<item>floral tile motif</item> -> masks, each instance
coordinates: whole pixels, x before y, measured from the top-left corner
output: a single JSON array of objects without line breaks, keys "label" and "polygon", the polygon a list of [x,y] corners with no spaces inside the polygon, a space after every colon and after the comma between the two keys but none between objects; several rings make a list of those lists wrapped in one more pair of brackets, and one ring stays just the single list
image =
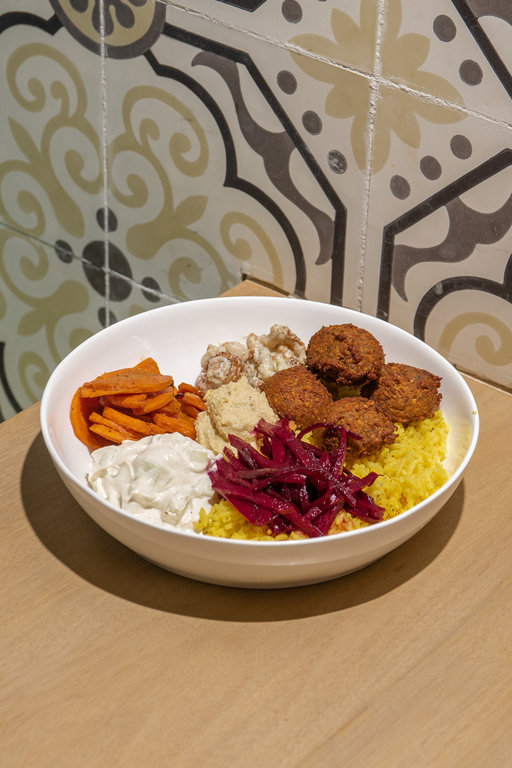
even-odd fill
[{"label": "floral tile motif", "polygon": [[[308,87],[299,99],[307,61],[259,38],[251,38],[226,28],[215,28],[216,40],[211,40],[211,24],[193,15],[169,9],[165,27],[157,43],[144,54],[145,66],[139,61],[107,61],[109,119],[108,156],[110,209],[127,225],[119,235],[139,283],[150,273],[162,292],[182,300],[221,293],[239,280],[243,274],[259,278],[294,294],[339,303],[343,296],[345,239],[351,238],[352,250],[359,251],[360,227],[347,228],[346,205],[362,211],[364,178],[350,150],[349,124],[340,131],[339,123],[322,114],[331,83],[323,84],[314,92]],[[369,88],[366,79],[352,72],[343,78],[349,95]],[[350,300],[358,301],[353,290]]]},{"label": "floral tile motif", "polygon": [[271,0],[184,0],[179,6],[212,18],[239,29],[248,30],[270,40],[288,43],[301,48],[311,54],[353,67],[363,72],[369,72],[373,66],[377,21],[378,3],[373,0],[337,0],[335,4],[324,0],[286,0],[276,3]]},{"label": "floral tile motif", "polygon": [[[389,0],[382,43],[381,61],[382,77],[443,101],[503,120],[512,119],[512,103],[507,97],[507,79],[504,64],[496,50],[491,51],[490,39],[485,33],[482,26],[477,26],[475,14],[471,12],[471,6],[479,13],[490,13],[495,20],[499,13],[506,22],[506,12],[497,7],[501,4],[486,0],[433,0],[428,3],[408,3],[401,0]],[[506,33],[502,22],[499,35],[492,33],[499,48],[509,49],[512,39],[512,28]]]},{"label": "floral tile motif", "polygon": [[[503,303],[510,300],[510,270],[508,264],[512,250],[512,153],[509,130],[488,124],[484,119],[467,115],[463,123],[439,128],[437,138],[428,133],[419,150],[407,156],[392,147],[390,164],[372,178],[372,200],[379,201],[378,211],[372,210],[364,284],[363,309],[401,326],[430,343],[463,369],[506,386],[512,386],[510,371],[505,364],[491,364],[489,355],[481,355],[479,345],[461,346],[459,340],[443,334],[445,326],[455,329],[462,321],[462,315],[458,317],[459,308],[465,300],[470,308],[480,303],[499,317],[505,317]],[[471,332],[471,310],[464,312],[464,340]],[[512,364],[512,348],[507,347],[505,337],[500,344]],[[481,334],[483,317],[480,312],[475,333]],[[489,321],[488,330],[496,327]]]},{"label": "floral tile motif", "polygon": [[[512,387],[512,327],[510,323],[510,255],[512,248],[511,145],[509,79],[503,59],[498,63],[498,52],[507,38],[504,6],[489,0],[449,3],[438,0],[417,8],[393,0],[389,4],[381,54],[382,76],[375,113],[372,167],[362,310],[389,320],[424,339],[461,368],[507,387]],[[476,26],[476,17],[500,17],[499,35],[494,31],[494,55],[481,28]],[[402,61],[398,61],[399,45],[395,47],[395,65],[391,67],[386,52],[386,37],[403,43]],[[485,83],[485,92],[478,96],[477,86]],[[407,91],[396,86],[401,82],[408,86]],[[470,17],[469,6],[479,13]],[[456,87],[458,96],[449,93]]]},{"label": "floral tile motif", "polygon": [[50,373],[61,359],[86,338],[100,330],[106,322],[106,300],[94,290],[91,284],[96,278],[88,267],[88,279],[84,280],[83,264],[66,251],[50,248],[37,240],[0,224],[0,420],[5,419],[39,399]]},{"label": "floral tile motif", "polygon": [[113,294],[111,294],[110,303],[111,321],[116,322],[141,313],[142,312],[175,303],[178,301],[162,294],[148,281],[143,285],[138,285],[131,280],[128,280],[121,277],[115,276],[116,287]]},{"label": "floral tile motif", "polygon": [[29,4],[25,12],[9,12],[0,16],[0,92],[2,103],[0,114],[0,221],[29,235],[52,244],[63,237],[77,244],[86,238],[89,222],[103,201],[104,193],[102,130],[101,59],[79,48],[81,59],[77,64],[77,45],[70,37],[47,2],[36,4],[41,14],[33,13],[34,3]]},{"label": "floral tile motif", "polygon": [[79,341],[103,326],[157,305],[219,294],[247,275],[306,298],[341,303],[387,319],[422,337],[462,368],[512,389],[511,257],[512,249],[512,11],[504,0],[432,0],[427,4],[396,0],[166,0],[5,0],[0,11],[0,338],[0,420],[37,399],[50,368]]}]

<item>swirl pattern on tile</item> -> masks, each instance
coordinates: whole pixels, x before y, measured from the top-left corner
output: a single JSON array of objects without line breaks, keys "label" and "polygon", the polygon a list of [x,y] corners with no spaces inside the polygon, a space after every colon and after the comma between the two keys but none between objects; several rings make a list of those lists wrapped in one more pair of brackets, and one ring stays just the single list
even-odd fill
[{"label": "swirl pattern on tile", "polygon": [[151,0],[89,0],[49,0],[56,14],[69,33],[80,43],[95,53],[100,54],[102,50],[101,41],[101,32],[103,27],[106,54],[112,58],[131,58],[139,55],[152,46],[160,35],[165,19],[165,3]]},{"label": "swirl pattern on tile", "polygon": [[[67,353],[97,330],[84,324],[86,313],[90,306],[90,296],[86,286],[77,279],[58,279],[55,263],[49,257],[50,251],[44,244],[6,227],[0,227],[0,306],[9,305],[11,322],[16,322],[17,343],[7,343],[4,337],[0,339],[2,346],[2,360],[0,364],[0,375],[3,391],[15,412],[40,398],[45,384],[53,368]],[[79,264],[75,260],[75,270]]]},{"label": "swirl pattern on tile", "polygon": [[[429,48],[428,37],[415,33],[400,34],[402,14],[400,0],[390,0],[386,27],[382,42],[382,72],[391,85],[380,89],[379,95],[381,104],[373,142],[372,170],[375,174],[384,167],[389,155],[392,133],[409,147],[419,148],[421,139],[421,120],[436,124],[456,122],[464,118],[459,112],[449,110],[432,101],[421,99],[413,100],[399,87],[392,87],[392,80],[399,86],[403,82],[412,83],[418,91],[426,93],[435,92],[449,102],[461,103],[461,96],[450,82],[440,76],[422,70]],[[359,27],[346,13],[334,8],[331,15],[332,39],[309,33],[295,36],[291,41],[305,50],[318,51],[323,58],[291,54],[296,64],[310,77],[331,86],[325,101],[325,113],[334,118],[352,120],[351,133],[351,144],[358,166],[365,169],[367,160],[366,133],[370,102],[370,93],[361,87],[360,78],[352,69],[364,71],[369,57],[368,46],[373,44],[372,30],[376,28],[377,4],[371,0],[361,0],[361,22]],[[333,66],[326,60],[343,63],[349,57],[351,70]]]}]

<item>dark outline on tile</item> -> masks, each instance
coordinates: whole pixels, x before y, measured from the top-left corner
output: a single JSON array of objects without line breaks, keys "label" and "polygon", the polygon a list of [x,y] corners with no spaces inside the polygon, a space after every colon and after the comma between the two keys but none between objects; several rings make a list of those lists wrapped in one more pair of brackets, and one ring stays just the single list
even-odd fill
[{"label": "dark outline on tile", "polygon": [[[265,99],[291,139],[334,210],[333,249],[331,256],[331,275],[330,302],[337,305],[342,303],[347,212],[346,208],[333,189],[311,153],[273,93],[250,56],[244,52],[166,23],[161,35],[179,40],[184,43],[229,59],[238,63],[246,68]],[[293,228],[277,205],[258,188],[238,176],[234,153],[230,150],[233,146],[231,141],[229,128],[221,111],[210,95],[196,82],[191,80],[182,71],[159,62],[152,51],[147,51],[144,55],[157,75],[177,79],[193,91],[207,106],[217,123],[226,146],[227,163],[225,184],[241,190],[257,199],[280,223],[289,240],[296,263],[297,274],[295,294],[303,297],[306,285],[306,274],[301,245]]]},{"label": "dark outline on tile", "polygon": [[[154,14],[152,22],[143,35],[135,40],[125,45],[112,45],[104,40],[104,47],[105,55],[113,59],[121,59],[134,58],[142,54],[151,47],[158,38],[165,19],[165,4],[159,1],[153,3]],[[97,55],[101,55],[102,45],[87,35],[78,27],[74,23],[68,15],[60,0],[53,1],[49,0],[57,16],[63,17],[62,23],[71,37],[88,50]],[[150,0],[148,7],[152,4]]]},{"label": "dark outline on tile", "polygon": [[40,29],[53,36],[63,25],[55,14],[46,20],[29,12],[13,11],[0,15],[0,34],[7,29],[13,26],[20,25],[32,26]]},{"label": "dark outline on tile", "polygon": [[[272,110],[281,123],[334,210],[332,254],[330,258],[331,268],[330,303],[341,306],[343,294],[347,209],[337,195],[311,153],[249,55],[239,50],[175,27],[166,22],[161,35],[180,40],[185,43],[230,59],[245,66]],[[241,190],[257,199],[280,223],[289,240],[296,263],[296,285],[295,294],[304,297],[307,277],[301,245],[293,228],[277,205],[260,190],[249,182],[237,176],[233,152],[229,153],[226,146],[227,166],[225,183]],[[196,90],[194,81],[188,82],[182,72],[159,62],[149,49],[143,54],[154,71],[159,76],[174,77],[193,90],[209,107],[218,124],[223,138],[231,134],[220,110],[208,94],[201,89],[201,94]],[[55,13],[48,21],[28,12],[9,12],[0,16],[0,31],[19,24],[33,26],[53,35],[64,26]]]},{"label": "dark outline on tile", "polygon": [[510,98],[512,98],[512,75],[509,71],[493,45],[481,26],[478,19],[468,7],[465,0],[452,0],[452,3],[487,60],[496,75],[507,92]]},{"label": "dark outline on tile", "polygon": [[[4,352],[6,345],[4,341],[0,341],[0,382],[9,402],[17,414],[22,410],[22,406],[16,400],[8,382],[6,375],[6,369],[4,363]],[[2,413],[0,409],[0,423],[4,420]]]},{"label": "dark outline on tile", "polygon": [[437,291],[432,288],[425,294],[419,303],[414,318],[414,335],[424,341],[427,321],[430,314],[437,304],[446,298],[449,294],[463,290],[474,290],[491,294],[512,303],[512,254],[508,260],[504,273],[504,278],[502,284],[487,278],[473,276],[458,276],[445,279],[436,284],[442,286],[442,292]]},{"label": "dark outline on tile", "polygon": [[391,292],[391,277],[393,261],[394,241],[396,236],[443,206],[448,202],[463,193],[495,175],[502,170],[512,164],[512,148],[506,148],[422,202],[384,227],[383,234],[377,309],[376,317],[389,321],[389,316]]},{"label": "dark outline on tile", "polygon": [[258,9],[268,1],[266,0],[216,0],[216,2],[221,2],[225,4],[230,5],[240,10],[247,11],[251,13]]}]

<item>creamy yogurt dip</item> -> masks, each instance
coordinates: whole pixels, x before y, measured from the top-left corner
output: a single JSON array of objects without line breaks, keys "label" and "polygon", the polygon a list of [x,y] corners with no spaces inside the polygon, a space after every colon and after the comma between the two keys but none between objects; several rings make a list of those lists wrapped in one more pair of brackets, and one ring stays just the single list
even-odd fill
[{"label": "creamy yogurt dip", "polygon": [[202,507],[209,511],[214,493],[206,471],[209,463],[216,454],[189,438],[177,433],[145,437],[137,441],[128,440],[119,445],[102,447],[91,453],[92,462],[87,478],[90,485],[103,499],[140,518],[153,523],[167,523],[180,530],[191,531]]}]

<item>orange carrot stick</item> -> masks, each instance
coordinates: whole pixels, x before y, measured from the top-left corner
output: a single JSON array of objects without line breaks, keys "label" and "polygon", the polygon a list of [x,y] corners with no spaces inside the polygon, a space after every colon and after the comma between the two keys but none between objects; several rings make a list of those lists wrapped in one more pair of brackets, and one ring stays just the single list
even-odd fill
[{"label": "orange carrot stick", "polygon": [[87,382],[82,385],[81,392],[81,397],[95,397],[116,394],[141,393],[154,393],[173,385],[173,377],[149,372],[132,370],[129,372],[115,373],[101,376],[91,382]]},{"label": "orange carrot stick", "polygon": [[182,409],[184,404],[192,406],[199,411],[206,410],[207,406],[203,400],[200,396],[190,392],[185,392],[182,399]]},{"label": "orange carrot stick", "polygon": [[184,382],[183,382],[178,385],[178,391],[183,394],[187,392],[190,393],[194,394],[199,395],[199,390],[194,385]]},{"label": "orange carrot stick", "polygon": [[101,424],[120,433],[125,435],[125,439],[129,439],[136,440],[140,439],[140,433],[128,429],[96,412],[92,412],[89,418],[90,422],[97,424]]},{"label": "orange carrot stick", "polygon": [[184,419],[164,415],[166,414],[154,413],[153,416],[154,423],[163,428],[168,432],[178,432],[195,440],[196,434],[194,425]]},{"label": "orange carrot stick", "polygon": [[147,421],[137,418],[131,416],[108,406],[103,409],[103,416],[122,426],[132,430],[142,435],[151,435],[163,433],[167,430],[161,429],[157,424],[151,421]]},{"label": "orange carrot stick", "polygon": [[134,366],[135,369],[159,374],[160,370],[158,365],[154,359],[150,357],[143,360]]},{"label": "orange carrot stick", "polygon": [[101,399],[105,401],[104,404],[111,405],[115,407],[118,407],[130,409],[143,408],[147,399],[147,395],[143,393],[139,393],[135,394],[118,394],[106,395]]},{"label": "orange carrot stick", "polygon": [[182,404],[181,407],[181,413],[191,417],[194,421],[200,411],[192,405]]},{"label": "orange carrot stick", "polygon": [[180,404],[178,400],[174,397],[168,404],[157,409],[154,409],[159,412],[169,416],[174,416],[180,413]]},{"label": "orange carrot stick", "polygon": [[90,431],[102,437],[107,441],[118,444],[122,443],[123,441],[127,439],[125,435],[118,431],[110,428],[102,424],[93,423],[90,427]]},{"label": "orange carrot stick", "polygon": [[134,408],[134,412],[138,414],[146,414],[165,406],[169,404],[174,398],[174,394],[173,390],[166,392],[160,393],[152,397],[148,397],[145,403],[140,410]]},{"label": "orange carrot stick", "polygon": [[70,408],[70,419],[73,430],[76,437],[89,448],[93,450],[106,445],[108,443],[99,436],[92,434],[89,429],[89,416],[100,403],[95,397],[84,401],[81,396],[81,388],[79,388],[73,396]]}]

